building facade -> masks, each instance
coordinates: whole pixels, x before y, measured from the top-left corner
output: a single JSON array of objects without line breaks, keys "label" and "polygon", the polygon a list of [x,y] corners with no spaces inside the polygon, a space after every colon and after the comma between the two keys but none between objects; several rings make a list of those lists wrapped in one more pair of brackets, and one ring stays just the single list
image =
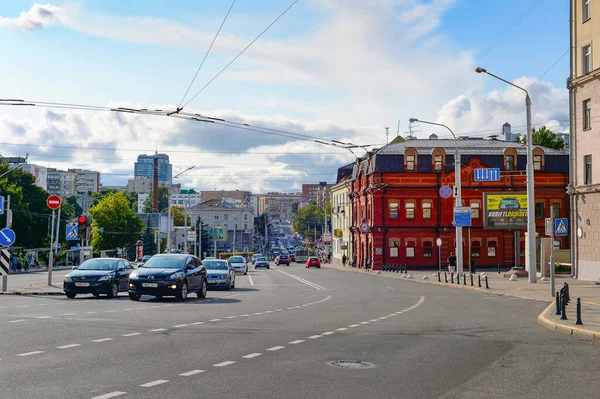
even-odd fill
[{"label": "building facade", "polygon": [[[380,269],[383,264],[405,264],[411,267],[426,267],[447,266],[447,259],[456,246],[453,218],[454,201],[450,187],[454,186],[454,149],[457,144],[461,155],[462,205],[470,208],[472,223],[471,228],[463,228],[463,251],[467,270],[471,256],[475,266],[497,266],[510,267],[524,264],[526,220],[526,145],[494,140],[410,140],[388,145],[356,162],[353,169],[351,181],[353,252],[358,265],[363,266],[369,261],[374,269]],[[565,152],[535,146],[534,150],[535,208],[537,234],[544,236],[544,219],[548,217],[568,217],[569,203],[565,188],[568,182],[568,156]],[[500,168],[500,181],[475,182],[473,170],[482,168]],[[557,245],[562,249],[569,248],[569,239],[556,237]],[[437,237],[442,240],[439,257],[436,245]],[[491,201],[501,197],[500,204]],[[448,192],[439,189],[448,185]]]},{"label": "building facade", "polygon": [[226,199],[237,200],[237,202],[251,206],[251,198],[252,194],[248,191],[232,190],[216,190],[212,191],[200,191],[202,202],[205,202],[213,200],[222,200]]},{"label": "building facade", "polygon": [[134,177],[142,176],[152,180],[154,177],[154,158],[158,159],[158,178],[159,182],[169,186],[172,182],[172,167],[168,155],[163,153],[150,154],[152,155],[142,154],[138,155],[137,161],[134,164]]},{"label": "building facade", "polygon": [[351,181],[349,177],[345,177],[331,187],[331,207],[332,213],[331,217],[332,233],[332,256],[336,261],[341,263],[343,255],[348,259],[352,259],[352,233],[350,229],[352,225],[352,208],[350,200],[350,195]]},{"label": "building facade", "polygon": [[48,183],[47,179],[48,177],[48,173],[47,168],[40,166],[32,164],[22,164],[21,169],[24,171],[29,173],[33,175],[35,179],[35,184],[47,191],[48,189]]},{"label": "building facade", "polygon": [[316,184],[302,184],[302,198],[306,199],[317,204],[322,205],[329,202],[331,197],[331,186],[333,185],[323,182]]},{"label": "building facade", "polygon": [[293,205],[300,202],[301,198],[301,193],[283,193],[273,192],[260,196],[258,200],[258,209],[259,215],[266,214],[268,218],[272,218],[291,219],[293,212]]},{"label": "building facade", "polygon": [[180,206],[186,208],[190,208],[197,205],[201,203],[201,194],[192,189],[186,190],[180,190],[179,194],[171,194],[171,204],[174,206]]},{"label": "building facade", "polygon": [[573,261],[577,278],[588,280],[598,280],[600,276],[600,247],[597,242],[600,236],[600,178],[600,144],[598,137],[600,130],[599,112],[600,106],[600,56],[597,45],[600,41],[600,4],[595,4],[592,8],[592,1],[571,0],[571,75],[569,80],[570,98],[572,184],[569,191],[573,196],[572,234],[573,246]]}]

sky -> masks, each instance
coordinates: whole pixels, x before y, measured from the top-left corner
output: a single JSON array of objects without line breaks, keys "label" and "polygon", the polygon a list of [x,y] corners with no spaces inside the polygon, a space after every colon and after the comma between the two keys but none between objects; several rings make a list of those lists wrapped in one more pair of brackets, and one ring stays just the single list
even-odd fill
[{"label": "sky", "polygon": [[[133,176],[133,165],[138,154],[160,152],[169,154],[175,174],[195,166],[176,180],[184,187],[200,190],[241,189],[257,193],[300,191],[302,183],[335,182],[337,168],[356,159],[350,151],[317,143],[315,139],[348,142],[379,148],[386,143],[385,127],[389,127],[389,139],[408,133],[410,117],[446,124],[458,135],[484,137],[498,133],[505,122],[512,124],[514,133],[525,133],[524,96],[519,90],[473,70],[478,66],[528,89],[533,102],[533,127],[547,126],[557,132],[568,132],[569,23],[568,1],[556,0],[303,0],[187,0],[172,2],[153,0],[89,0],[42,3],[20,0],[0,0],[0,99],[169,110],[184,104],[185,111],[243,124],[236,127],[167,117],[74,109],[0,106],[0,154],[4,156],[29,156],[29,162],[45,167],[90,169],[101,171],[103,185],[125,185]],[[449,133],[425,124],[413,124],[411,130],[420,139],[435,133],[444,138]],[[184,96],[221,24],[221,30],[184,101]],[[270,29],[252,43],[270,24]]]}]

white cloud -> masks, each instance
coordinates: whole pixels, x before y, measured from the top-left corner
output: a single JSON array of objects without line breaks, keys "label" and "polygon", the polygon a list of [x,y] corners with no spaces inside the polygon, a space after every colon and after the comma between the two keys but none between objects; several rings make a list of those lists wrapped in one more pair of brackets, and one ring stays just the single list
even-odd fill
[{"label": "white cloud", "polygon": [[21,12],[20,16],[15,18],[3,17],[0,16],[0,26],[33,30],[45,28],[51,25],[66,23],[66,14],[61,7],[50,4],[42,4],[36,3],[27,11]]}]

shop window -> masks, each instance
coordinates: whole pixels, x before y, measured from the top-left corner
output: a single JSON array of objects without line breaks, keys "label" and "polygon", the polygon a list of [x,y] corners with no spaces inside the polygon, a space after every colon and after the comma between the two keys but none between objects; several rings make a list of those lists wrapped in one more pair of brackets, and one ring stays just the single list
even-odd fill
[{"label": "shop window", "polygon": [[497,251],[496,252],[497,242],[494,240],[488,240],[488,245],[487,249],[488,257],[496,257]]},{"label": "shop window", "polygon": [[388,241],[390,242],[389,243],[390,257],[398,257],[399,255],[399,241],[396,239],[392,239]]},{"label": "shop window", "polygon": [[424,201],[423,203],[422,201],[422,211],[423,219],[427,220],[432,218],[432,203],[427,201],[428,202]]},{"label": "shop window", "polygon": [[431,258],[433,253],[433,242],[431,241],[427,241],[423,242],[423,257],[426,258]]},{"label": "shop window", "polygon": [[554,218],[559,218],[560,216],[560,203],[552,203],[551,206],[551,217]]},{"label": "shop window", "polygon": [[471,211],[471,215],[472,219],[479,219],[480,217],[480,210],[481,206],[480,202],[472,201],[471,201],[470,205]]},{"label": "shop window", "polygon": [[535,207],[535,218],[538,219],[544,219],[544,203],[542,202],[536,202]]},{"label": "shop window", "polygon": [[398,219],[399,203],[396,201],[390,201],[389,204],[389,218],[394,220],[397,219]]},{"label": "shop window", "polygon": [[479,258],[481,255],[481,242],[479,241],[473,241],[471,244],[471,256],[475,258]]},{"label": "shop window", "polygon": [[414,258],[415,256],[415,249],[416,245],[414,241],[407,241],[406,244],[406,257],[409,258]]},{"label": "shop window", "polygon": [[406,219],[415,219],[415,203],[411,201],[407,201],[405,204]]},{"label": "shop window", "polygon": [[544,152],[542,148],[537,147],[533,149],[533,162],[534,170],[536,171],[540,171],[544,169]]}]

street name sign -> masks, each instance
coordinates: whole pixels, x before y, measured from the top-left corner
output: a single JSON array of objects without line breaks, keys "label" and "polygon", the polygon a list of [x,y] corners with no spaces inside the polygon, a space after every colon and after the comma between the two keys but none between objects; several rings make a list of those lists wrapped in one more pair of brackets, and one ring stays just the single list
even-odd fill
[{"label": "street name sign", "polygon": [[563,237],[568,235],[568,219],[566,218],[556,218],[555,221],[555,226],[554,235],[557,237]]},{"label": "street name sign", "polygon": [[454,222],[455,226],[460,227],[471,227],[471,207],[454,207]]},{"label": "street name sign", "polygon": [[479,168],[474,170],[474,181],[481,182],[500,181],[500,168]]}]

